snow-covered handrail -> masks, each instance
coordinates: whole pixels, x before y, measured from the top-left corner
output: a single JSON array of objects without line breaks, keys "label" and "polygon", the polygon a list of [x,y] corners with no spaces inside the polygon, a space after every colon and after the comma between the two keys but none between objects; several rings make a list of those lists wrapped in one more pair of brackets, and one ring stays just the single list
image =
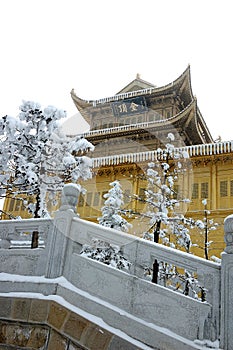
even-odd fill
[{"label": "snow-covered handrail", "polygon": [[163,262],[170,264],[197,274],[197,277],[200,282],[208,291],[206,300],[213,306],[213,315],[217,317],[219,310],[219,301],[220,299],[218,286],[220,282],[221,265],[187,253],[149,241],[106,227],[90,222],[85,221],[77,217],[73,217],[71,228],[69,236],[72,241],[82,245],[91,244],[92,240],[95,239],[120,247],[123,254],[126,259],[131,262],[131,274],[135,275],[138,278],[143,278],[145,272],[144,268],[152,266],[154,261]]},{"label": "snow-covered handrail", "polygon": [[37,231],[39,234],[39,241],[43,243],[43,247],[46,243],[48,231],[52,222],[50,219],[28,219],[26,220],[4,220],[0,221],[0,249],[16,248],[20,247],[21,248],[26,248],[30,247],[30,242],[31,236],[33,231]]},{"label": "snow-covered handrail", "polygon": [[[92,158],[93,165],[93,169],[101,166],[112,165],[117,165],[123,163],[133,163],[149,161],[153,161],[160,158],[160,151],[156,150],[151,151],[147,151],[135,153],[129,153],[118,155],[113,155],[104,157]],[[202,156],[208,156],[229,153],[233,152],[233,141],[226,141],[224,142],[215,143],[207,144],[203,144],[188,146],[177,148],[175,150],[183,151],[187,153],[189,157]]]}]

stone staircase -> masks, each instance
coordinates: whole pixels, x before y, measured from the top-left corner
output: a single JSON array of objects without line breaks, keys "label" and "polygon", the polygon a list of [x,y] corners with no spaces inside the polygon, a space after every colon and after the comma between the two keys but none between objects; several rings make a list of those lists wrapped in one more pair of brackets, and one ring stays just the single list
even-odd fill
[{"label": "stone staircase", "polygon": [[[57,213],[54,220],[37,219],[6,221],[0,221],[0,349],[74,350],[78,349],[99,350],[128,350],[139,349],[180,350],[220,348],[226,350],[233,350],[233,302],[232,298],[233,280],[233,216],[228,217],[225,221],[225,236],[226,248],[222,255],[222,264],[217,264],[176,250],[79,219],[70,205],[63,205]],[[144,267],[153,265],[154,260],[168,263],[196,274],[199,282],[207,291],[205,303],[146,280],[144,274]],[[93,238],[119,246],[123,255],[131,262],[130,271],[122,271],[80,255],[83,244],[89,244]],[[39,239],[44,244],[35,249],[30,249],[22,243],[23,238],[27,241],[34,230],[39,231]],[[15,243],[17,239],[21,240],[19,249]]]}]

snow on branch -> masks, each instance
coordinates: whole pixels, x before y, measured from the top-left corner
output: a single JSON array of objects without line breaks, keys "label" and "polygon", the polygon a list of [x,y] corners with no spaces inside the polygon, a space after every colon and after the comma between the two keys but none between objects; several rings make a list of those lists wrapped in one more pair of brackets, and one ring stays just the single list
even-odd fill
[{"label": "snow on branch", "polygon": [[94,147],[90,142],[81,137],[68,137],[62,133],[59,127],[58,121],[66,116],[66,112],[53,106],[48,106],[42,109],[39,103],[31,101],[24,101],[20,107],[20,114],[16,117],[12,117],[7,115],[0,119],[0,192],[3,197],[7,193],[13,199],[17,199],[20,193],[22,200],[22,206],[30,212],[35,217],[40,217],[46,215],[47,211],[48,192],[50,200],[53,193],[54,200],[61,191],[65,183],[71,182],[75,183],[81,179],[85,180],[92,177],[91,166],[92,168],[92,161],[87,155],[88,151],[93,151]]},{"label": "snow on branch", "polygon": [[93,239],[91,245],[86,245],[88,244],[83,245],[80,255],[96,260],[112,267],[115,268],[123,270],[129,270],[131,263],[125,258],[124,257],[121,252],[120,247],[111,244],[97,239]]}]

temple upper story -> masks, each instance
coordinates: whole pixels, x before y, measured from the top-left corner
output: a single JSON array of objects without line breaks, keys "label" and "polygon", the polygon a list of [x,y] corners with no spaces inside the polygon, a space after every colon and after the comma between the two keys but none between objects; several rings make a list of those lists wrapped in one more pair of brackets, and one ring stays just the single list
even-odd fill
[{"label": "temple upper story", "polygon": [[116,94],[116,95],[97,100],[82,100],[72,89],[71,96],[78,110],[90,126],[90,139],[94,144],[99,142],[98,140],[108,137],[112,139],[118,137],[131,138],[137,135],[144,139],[151,139],[154,146],[159,145],[153,140],[158,139],[163,140],[169,132],[173,132],[179,142],[178,146],[201,144],[213,142],[213,139],[201,113],[197,105],[197,101],[193,94],[191,85],[190,66],[174,81],[164,86],[158,87],[141,79],[138,73],[136,78]]}]

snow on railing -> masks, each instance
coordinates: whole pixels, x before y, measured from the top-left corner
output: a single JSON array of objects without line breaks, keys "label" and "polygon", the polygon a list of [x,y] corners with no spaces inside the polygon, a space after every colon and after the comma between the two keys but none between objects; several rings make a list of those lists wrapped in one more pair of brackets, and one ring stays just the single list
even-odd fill
[{"label": "snow on railing", "polygon": [[[90,245],[92,243],[92,239],[103,241],[109,244],[116,245],[120,247],[124,257],[131,262],[131,273],[135,274],[139,278],[144,278],[149,279],[145,275],[146,268],[151,269],[154,261],[167,263],[180,269],[187,270],[197,276],[201,285],[208,291],[207,300],[213,302],[213,288],[212,281],[215,281],[217,286],[219,284],[221,265],[201,258],[197,256],[183,252],[177,249],[173,249],[169,247],[149,241],[127,234],[85,221],[81,220],[78,218],[74,217],[72,222],[73,232],[75,232],[75,238],[78,243]],[[207,281],[206,277],[207,275],[213,277]]]},{"label": "snow on railing", "polygon": [[[129,153],[118,155],[114,155],[102,157],[94,158],[92,159],[93,169],[101,166],[112,165],[117,165],[123,163],[133,163],[149,161],[154,161],[161,158],[161,152],[158,150],[154,150],[152,151],[147,151],[135,153]],[[201,156],[206,156],[215,155],[233,152],[233,141],[222,142],[209,144],[203,144],[188,146],[177,148],[174,150],[185,151],[190,157]]]},{"label": "snow on railing", "polygon": [[39,247],[43,247],[46,243],[47,239],[47,235],[52,221],[49,219],[28,219],[26,220],[4,220],[0,221],[0,249],[19,248],[30,248],[31,245],[32,235],[33,232],[38,231]]},{"label": "snow on railing", "polygon": [[[146,129],[150,127],[157,126],[158,124],[165,123],[169,121],[170,122],[176,118],[184,112],[184,110],[183,110],[179,112],[179,113],[168,118],[163,118],[156,120],[150,121],[146,121],[139,123],[130,124],[112,127],[110,128],[105,128],[93,130],[90,130],[86,132],[77,135],[77,136],[82,137],[88,137],[102,135],[114,133],[127,131],[134,130]],[[187,110],[192,105],[192,101],[190,104],[186,106],[185,110]]]},{"label": "snow on railing", "polygon": [[149,88],[133,91],[128,92],[119,94],[113,96],[100,99],[92,101],[93,105],[93,107],[97,107],[95,106],[99,104],[109,103],[109,102],[121,100],[138,96],[146,94],[151,94],[156,88],[150,87],[152,88]]},{"label": "snow on railing", "polygon": [[138,123],[126,125],[119,126],[108,128],[93,130],[88,131],[81,134],[79,134],[76,136],[87,137],[100,135],[109,134],[115,132],[128,131],[138,129],[142,129],[147,128],[156,124],[161,123],[167,120],[168,119],[162,119],[160,120],[148,122]]}]

